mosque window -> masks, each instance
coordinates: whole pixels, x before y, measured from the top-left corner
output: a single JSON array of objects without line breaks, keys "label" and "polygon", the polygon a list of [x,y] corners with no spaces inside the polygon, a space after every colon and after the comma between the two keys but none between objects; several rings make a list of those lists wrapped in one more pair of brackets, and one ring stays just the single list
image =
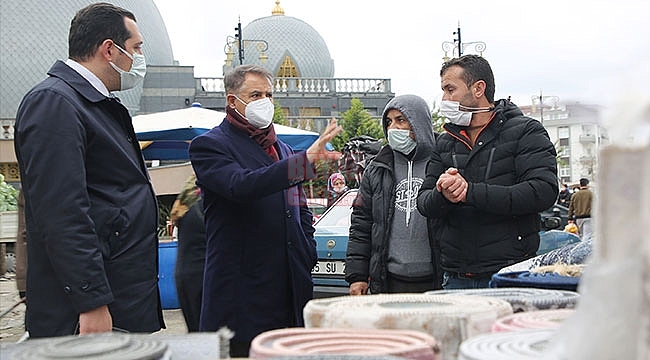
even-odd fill
[{"label": "mosque window", "polygon": [[298,71],[294,63],[289,56],[285,56],[285,57],[277,73],[276,77],[292,77],[296,78],[299,77]]}]

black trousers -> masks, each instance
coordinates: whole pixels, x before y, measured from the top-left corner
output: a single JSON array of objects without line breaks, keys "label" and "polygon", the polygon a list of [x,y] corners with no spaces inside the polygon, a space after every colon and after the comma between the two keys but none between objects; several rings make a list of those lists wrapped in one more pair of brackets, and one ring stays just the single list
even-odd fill
[{"label": "black trousers", "polygon": [[175,281],[178,299],[185,321],[189,333],[190,332],[198,332],[202,300],[203,278],[203,272],[196,272],[194,273],[185,273],[175,274]]},{"label": "black trousers", "polygon": [[399,279],[393,276],[389,273],[387,277],[387,293],[422,293],[427,291],[434,290],[433,278],[421,281],[406,281],[402,279]]},{"label": "black trousers", "polygon": [[230,357],[233,358],[248,358],[249,356],[249,352],[251,344],[251,342],[247,342],[231,341],[230,344]]}]

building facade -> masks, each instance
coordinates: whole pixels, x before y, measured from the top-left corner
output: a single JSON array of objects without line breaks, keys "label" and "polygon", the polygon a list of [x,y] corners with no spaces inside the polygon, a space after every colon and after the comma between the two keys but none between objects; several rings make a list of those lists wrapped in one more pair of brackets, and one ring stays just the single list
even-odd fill
[{"label": "building facade", "polygon": [[[394,96],[389,79],[363,78],[335,78],[334,73],[334,62],[323,38],[306,22],[286,15],[277,0],[270,16],[259,18],[242,28],[237,42],[233,36],[225,38],[226,59],[223,68],[224,72],[242,63],[262,65],[275,75],[274,96],[290,126],[321,133],[330,117],[339,115],[349,109],[353,98],[359,99],[369,113],[379,119],[384,107]],[[46,72],[56,59],[67,59],[67,34],[70,20],[79,9],[94,2],[90,0],[41,1],[27,0],[20,2],[2,2],[0,29],[2,64],[0,75],[0,172],[4,174],[7,181],[18,185],[20,179],[13,147],[13,127],[15,115],[23,95],[46,76]],[[179,66],[173,57],[171,45],[164,22],[152,0],[111,0],[110,2],[133,11],[145,38],[144,51],[147,61],[147,74],[141,87],[116,94],[134,115],[154,113],[188,107],[197,102],[206,108],[223,111],[227,102],[222,78],[195,78],[193,66]],[[34,27],[31,23],[44,24]]]},{"label": "building facade", "polygon": [[558,178],[560,183],[572,185],[578,183],[580,178],[587,178],[593,181],[597,178],[599,165],[598,154],[601,147],[609,143],[608,136],[606,130],[601,124],[601,109],[597,106],[578,103],[561,104],[557,98],[552,96],[543,99],[540,103],[539,98],[533,97],[532,105],[520,106],[525,115],[537,119],[544,125],[558,153]]}]

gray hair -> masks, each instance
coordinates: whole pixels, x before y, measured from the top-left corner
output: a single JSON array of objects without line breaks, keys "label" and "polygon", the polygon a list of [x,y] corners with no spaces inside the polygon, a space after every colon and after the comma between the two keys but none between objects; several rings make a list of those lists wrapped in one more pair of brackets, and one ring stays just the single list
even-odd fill
[{"label": "gray hair", "polygon": [[268,79],[269,83],[273,84],[273,75],[266,69],[260,66],[248,64],[249,65],[239,65],[224,75],[224,85],[226,93],[238,93],[244,82],[246,74],[250,73],[258,75],[264,77]]}]

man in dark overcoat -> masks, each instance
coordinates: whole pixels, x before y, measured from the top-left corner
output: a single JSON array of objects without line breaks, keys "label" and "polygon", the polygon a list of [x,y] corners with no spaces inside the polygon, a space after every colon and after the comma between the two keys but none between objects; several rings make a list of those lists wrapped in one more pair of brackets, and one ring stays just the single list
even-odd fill
[{"label": "man in dark overcoat", "polygon": [[18,110],[15,127],[15,149],[19,165],[24,196],[28,244],[27,291],[27,330],[31,337],[45,337],[106,332],[117,329],[133,332],[154,332],[164,327],[158,284],[157,202],[127,109],[110,92],[136,86],[142,79],[146,68],[141,48],[143,42],[133,13],[106,3],[97,3],[80,10],[71,22],[69,41],[69,60],[56,62],[48,73],[49,77],[32,89],[24,98]]},{"label": "man in dark overcoat", "polygon": [[252,65],[243,65],[226,74],[224,80],[227,96],[226,117],[220,125],[193,140],[190,145],[190,157],[204,201],[207,243],[203,298],[200,325],[200,331],[214,331],[226,326],[235,332],[230,344],[230,354],[234,357],[247,357],[252,339],[262,332],[279,328],[303,326],[302,309],[313,296],[311,270],[317,259],[312,219],[301,183],[315,176],[313,166],[317,159],[325,153],[325,144],[343,129],[333,120],[306,152],[294,153],[291,148],[276,137],[272,121],[274,110],[272,99],[272,75],[264,68]]}]

